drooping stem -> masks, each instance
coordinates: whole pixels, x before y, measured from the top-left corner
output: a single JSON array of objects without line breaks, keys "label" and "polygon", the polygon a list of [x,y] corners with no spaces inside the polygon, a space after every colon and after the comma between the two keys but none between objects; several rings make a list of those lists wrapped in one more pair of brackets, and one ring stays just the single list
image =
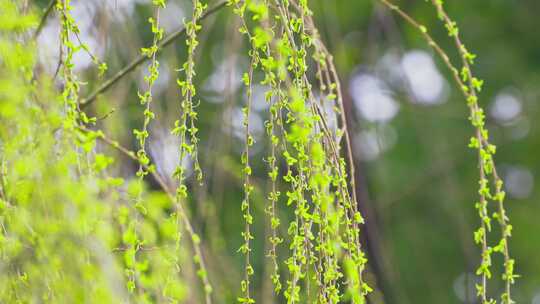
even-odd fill
[{"label": "drooping stem", "polygon": [[[503,183],[496,170],[494,159],[496,147],[489,142],[489,136],[485,124],[485,114],[478,102],[478,92],[482,90],[483,81],[473,76],[471,67],[476,56],[469,52],[461,40],[456,22],[451,20],[444,9],[442,0],[431,0],[437,11],[438,16],[445,26],[449,35],[453,39],[462,62],[462,67],[460,71],[453,65],[445,51],[430,36],[426,27],[420,24],[397,6],[386,0],[379,0],[386,6],[397,13],[406,21],[421,32],[424,38],[442,59],[450,71],[458,87],[466,98],[470,113],[469,119],[475,130],[475,134],[470,140],[469,148],[477,149],[480,175],[479,186],[479,192],[480,200],[476,205],[481,222],[480,227],[474,234],[475,243],[481,244],[482,253],[481,258],[481,264],[477,270],[477,274],[481,276],[481,283],[476,286],[478,294],[484,304],[492,303],[496,300],[488,298],[487,281],[491,276],[491,253],[496,252],[501,252],[504,258],[504,271],[502,278],[505,283],[505,290],[501,296],[502,303],[509,304],[514,302],[511,298],[511,286],[517,276],[514,273],[514,260],[510,257],[508,243],[512,229],[504,207],[504,198]],[[501,228],[501,239],[496,246],[490,247],[487,242],[487,234],[491,229],[491,218],[488,209],[488,199],[497,202],[497,210],[492,217],[497,220]],[[488,180],[490,176],[495,188],[495,194],[491,193]]]},{"label": "drooping stem", "polygon": [[[152,105],[154,97],[153,92],[153,87],[159,76],[159,62],[157,61],[158,43],[162,40],[164,31],[160,26],[160,10],[165,8],[165,0],[153,0],[155,15],[148,19],[151,26],[151,31],[153,34],[153,41],[151,46],[146,48],[141,49],[141,54],[151,59],[148,69],[148,73],[143,77],[147,87],[143,94],[138,91],[139,100],[144,109],[143,113],[144,121],[141,130],[134,129],[133,131],[138,141],[139,148],[136,154],[139,161],[139,167],[136,174],[138,178],[139,187],[135,203],[135,216],[128,225],[128,229],[132,231],[133,234],[137,236],[139,227],[140,210],[145,210],[144,203],[142,198],[144,178],[149,172],[144,168],[149,166],[150,162],[146,149],[146,141],[149,136],[149,124],[156,116],[152,110]],[[137,274],[137,263],[144,263],[144,261],[140,262],[137,261],[139,249],[145,240],[140,240],[136,237],[132,243],[128,243],[129,249],[129,255],[126,271],[128,275],[128,289],[132,292],[137,288],[136,284]]]},{"label": "drooping stem", "polygon": [[[196,125],[198,114],[195,110],[194,100],[197,91],[194,84],[195,70],[195,53],[199,43],[197,34],[201,27],[199,21],[210,13],[204,13],[208,6],[199,0],[192,0],[193,9],[191,21],[185,23],[184,28],[187,36],[186,41],[188,55],[187,60],[182,66],[181,70],[184,75],[176,80],[179,87],[182,98],[180,105],[181,112],[180,117],[175,122],[171,133],[179,137],[179,155],[178,164],[174,171],[173,176],[177,181],[176,196],[177,204],[181,204],[188,196],[186,181],[187,172],[184,162],[189,155],[193,163],[193,168],[197,181],[202,184],[203,179],[203,175],[198,158],[198,129]],[[197,273],[203,284],[206,304],[210,304],[212,301],[211,296],[212,288],[208,278],[208,274],[202,263],[202,255],[196,255],[194,262],[200,266]],[[193,236],[193,242],[200,242],[199,236]]]}]

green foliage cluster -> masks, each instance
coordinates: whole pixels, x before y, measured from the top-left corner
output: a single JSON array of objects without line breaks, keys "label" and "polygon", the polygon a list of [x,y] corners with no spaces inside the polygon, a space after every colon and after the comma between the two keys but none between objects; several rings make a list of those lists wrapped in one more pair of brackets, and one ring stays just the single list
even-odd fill
[{"label": "green foliage cluster", "polygon": [[[242,19],[240,31],[248,37],[251,46],[250,55],[252,59],[249,72],[244,75],[244,82],[248,88],[248,105],[244,108],[246,132],[246,150],[243,155],[244,171],[246,175],[244,208],[247,229],[243,234],[246,242],[240,249],[246,256],[246,276],[242,284],[243,297],[238,300],[244,303],[254,302],[249,293],[249,277],[254,273],[249,261],[249,242],[252,237],[249,227],[252,221],[249,205],[250,184],[249,146],[254,143],[249,131],[249,117],[254,68],[259,68],[263,75],[261,83],[269,88],[265,95],[270,111],[269,119],[265,123],[270,141],[271,153],[268,159],[270,179],[275,183],[280,174],[275,162],[280,161],[279,151],[287,169],[282,177],[289,187],[286,192],[288,206],[294,206],[294,219],[287,228],[291,256],[285,261],[289,274],[284,295],[288,303],[298,303],[302,298],[313,299],[321,303],[332,303],[340,300],[340,286],[345,280],[347,287],[346,297],[357,303],[363,303],[370,288],[360,279],[366,260],[360,248],[358,225],[363,221],[349,192],[344,160],[340,155],[340,141],[346,130],[344,123],[331,131],[323,107],[325,102],[333,103],[337,96],[331,93],[319,99],[315,98],[314,86],[308,79],[308,59],[318,57],[319,82],[331,90],[337,88],[336,78],[331,80],[330,61],[315,44],[316,33],[307,2],[273,3],[276,10],[266,2],[246,2],[232,1],[235,11]],[[277,293],[282,289],[277,263],[275,247],[283,241],[273,232],[270,241],[272,248],[268,255],[274,260],[274,271],[271,278]],[[275,215],[275,205],[280,195],[274,184],[269,196],[270,205],[266,212],[270,217],[271,229],[276,230],[281,222]],[[341,111],[338,105],[333,105],[336,112]],[[329,78],[324,79],[322,70]]]}]

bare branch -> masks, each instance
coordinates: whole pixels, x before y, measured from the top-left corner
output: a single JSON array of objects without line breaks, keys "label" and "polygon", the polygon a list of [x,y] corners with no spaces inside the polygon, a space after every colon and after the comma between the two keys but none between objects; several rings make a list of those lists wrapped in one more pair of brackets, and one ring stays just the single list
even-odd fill
[{"label": "bare branch", "polygon": [[33,36],[35,40],[38,37],[43,29],[47,19],[53,10],[54,5],[55,5],[57,0],[51,0],[49,4],[47,6],[45,10],[38,26]]}]

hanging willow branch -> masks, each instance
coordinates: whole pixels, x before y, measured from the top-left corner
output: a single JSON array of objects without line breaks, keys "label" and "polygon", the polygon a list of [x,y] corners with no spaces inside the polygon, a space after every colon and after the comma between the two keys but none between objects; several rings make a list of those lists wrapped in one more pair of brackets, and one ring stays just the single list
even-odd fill
[{"label": "hanging willow branch", "polygon": [[[514,259],[510,258],[508,243],[512,229],[504,207],[505,192],[503,190],[503,182],[496,170],[494,158],[496,147],[489,142],[488,132],[485,127],[484,112],[478,103],[478,93],[482,90],[483,81],[473,76],[471,66],[474,62],[476,55],[470,53],[461,40],[456,22],[451,20],[444,10],[442,0],[431,0],[437,11],[438,16],[446,27],[448,34],[454,41],[462,61],[462,67],[460,71],[453,65],[445,51],[438,45],[428,33],[427,28],[416,21],[396,5],[386,0],[381,0],[387,7],[396,12],[410,24],[421,32],[424,38],[443,60],[451,72],[458,87],[465,97],[470,111],[469,120],[477,132],[470,140],[469,147],[478,150],[479,183],[480,187],[478,191],[480,199],[475,205],[479,215],[481,226],[474,233],[475,242],[480,244],[482,250],[481,257],[481,263],[476,273],[481,276],[481,283],[476,285],[477,293],[483,304],[491,304],[497,301],[488,297],[487,281],[491,278],[492,253],[499,252],[504,256],[504,272],[501,277],[505,283],[505,290],[501,296],[502,303],[507,304],[515,303],[511,297],[511,286],[517,277],[514,273]],[[501,240],[494,246],[489,246],[487,236],[491,229],[492,218],[497,220],[501,228]],[[489,216],[488,205],[489,199],[497,203],[497,210],[493,213],[493,217]],[[494,194],[490,189],[489,176],[495,189]]]},{"label": "hanging willow branch", "polygon": [[[180,107],[181,111],[180,116],[175,122],[171,133],[179,137],[180,140],[178,164],[174,170],[173,177],[177,180],[176,197],[179,205],[188,198],[188,190],[186,184],[187,169],[184,161],[188,156],[192,159],[194,173],[197,181],[202,185],[203,179],[203,174],[199,163],[198,152],[198,129],[196,125],[198,114],[195,110],[195,105],[194,98],[196,98],[197,90],[194,84],[194,78],[196,74],[195,67],[195,53],[199,43],[197,33],[203,28],[198,22],[203,18],[207,5],[198,0],[192,0],[193,9],[191,21],[184,24],[187,36],[186,41],[188,55],[187,60],[182,66],[180,71],[184,74],[177,79],[177,81],[182,99],[180,103]],[[197,274],[202,281],[206,304],[212,303],[211,297],[212,288],[208,279],[208,275],[207,271],[202,263],[202,256],[197,254],[194,258],[194,263],[200,267]],[[200,242],[199,236],[193,236],[195,242]]]},{"label": "hanging willow branch", "polygon": [[[273,1],[271,6],[268,1],[231,1],[235,12],[241,18],[243,26],[239,29],[249,40],[251,48],[250,56],[256,58],[255,65],[265,74],[261,84],[270,87],[266,99],[277,98],[275,107],[271,105],[269,117],[286,115],[284,123],[276,121],[283,131],[281,138],[268,134],[271,139],[271,146],[275,148],[281,142],[281,155],[287,166],[287,171],[283,178],[290,188],[287,192],[287,204],[294,207],[294,219],[289,225],[288,231],[290,240],[289,249],[291,254],[286,263],[289,275],[284,295],[289,303],[298,303],[304,298],[315,298],[322,303],[337,303],[340,298],[339,282],[344,279],[348,286],[347,295],[352,298],[354,303],[363,303],[370,288],[362,279],[362,273],[366,260],[360,248],[359,225],[364,220],[357,210],[356,198],[350,196],[346,164],[340,153],[340,142],[346,128],[344,119],[336,131],[330,130],[327,114],[316,100],[313,86],[308,79],[308,62],[312,55],[327,77],[322,79],[320,90],[326,92],[330,100],[336,99],[339,78],[332,69],[328,67],[333,59],[323,49],[322,43],[318,39],[306,1]],[[238,300],[243,303],[250,303],[249,290],[244,288],[250,284],[245,279],[242,285],[243,297]],[[338,238],[342,244],[342,250],[346,253],[343,257],[330,249]],[[281,288],[279,278],[274,271],[273,280],[278,293]],[[277,199],[276,191],[272,190],[268,196],[271,203]],[[270,172],[271,179],[277,179],[280,173],[274,169]],[[270,221],[274,226],[279,223],[272,214],[270,206]],[[267,123],[267,129],[272,130],[274,123],[271,118]],[[314,292],[311,284],[314,275],[317,287]],[[249,21],[250,17],[256,22],[252,26]],[[244,252],[249,254],[249,248],[245,245]],[[272,155],[269,162],[276,161]],[[273,20],[268,17],[273,15],[277,16]],[[280,242],[272,237],[271,242]],[[246,78],[250,84],[249,72]],[[344,268],[340,269],[340,260]],[[276,88],[281,93],[275,94]],[[270,257],[275,258],[272,251]]]}]

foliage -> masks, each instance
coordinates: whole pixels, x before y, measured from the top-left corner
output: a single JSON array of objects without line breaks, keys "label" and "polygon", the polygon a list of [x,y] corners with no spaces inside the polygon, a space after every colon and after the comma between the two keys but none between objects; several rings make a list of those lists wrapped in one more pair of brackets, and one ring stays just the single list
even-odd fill
[{"label": "foliage", "polygon": [[[164,0],[151,0],[150,44],[140,49],[141,59],[133,67],[148,60],[149,65],[137,94],[140,105],[135,111],[143,122],[132,130],[136,153],[106,134],[106,118],[85,107],[128,72],[120,72],[114,81],[98,88],[91,100],[81,97],[86,77],[97,83],[101,80],[78,72],[74,58],[82,53],[91,58],[93,74],[107,75],[107,67],[83,40],[69,0],[53,0],[54,10],[39,14],[37,5],[18,1],[0,0],[0,102],[0,223],[3,229],[0,238],[0,301],[8,303],[44,302],[65,303],[93,302],[106,303],[133,302],[137,303],[222,302],[255,303],[259,296],[258,285],[271,286],[271,300],[289,303],[373,303],[379,287],[370,272],[363,228],[370,219],[361,209],[349,111],[337,66],[318,29],[314,13],[308,0],[231,0],[208,6],[205,1],[192,0],[190,21],[183,21],[183,62],[172,67],[178,71],[175,99],[180,111],[175,111],[173,125],[168,132],[176,138],[177,159],[169,177],[160,167],[160,158],[152,155],[149,141],[158,136],[153,127],[160,118],[158,86],[163,62],[157,59],[168,40],[161,17],[171,4]],[[431,29],[389,1],[380,0],[380,4],[395,12],[421,36],[446,65],[469,109],[469,120],[475,132],[468,146],[478,151],[479,199],[475,204],[481,226],[473,233],[474,241],[480,246],[477,295],[483,304],[498,303],[488,288],[493,269],[492,255],[501,253],[502,265],[500,303],[515,303],[510,292],[516,276],[508,244],[513,229],[505,208],[505,191],[494,161],[496,147],[491,143],[479,97],[484,82],[473,75],[472,67],[476,56],[466,49],[458,24],[448,16],[441,0],[430,1],[454,46],[462,67],[457,68],[445,47],[436,42]],[[206,187],[217,184],[214,175],[203,173],[204,159],[215,157],[201,150],[200,120],[204,105],[199,99],[198,69],[205,68],[199,57],[203,18],[223,8],[232,12],[246,46],[241,51],[249,61],[241,79],[246,101],[242,108],[242,148],[235,162],[217,153],[222,165],[239,185],[227,192],[236,202],[234,213],[208,200]],[[215,239],[229,237],[220,228],[198,222],[199,208],[234,214],[235,225],[243,218],[238,251],[244,258],[239,292],[231,292],[224,281],[235,276],[219,275],[220,254],[213,251]],[[46,18],[58,18],[60,59],[54,75],[39,70],[37,40]],[[259,100],[265,103],[263,136],[257,137],[253,124],[254,106]],[[137,169],[134,174],[123,174],[119,163],[131,161]],[[491,239],[493,219],[499,224],[500,236],[495,244]],[[262,162],[255,154],[259,146],[263,151]],[[263,88],[263,96],[256,95],[256,88]]]}]

